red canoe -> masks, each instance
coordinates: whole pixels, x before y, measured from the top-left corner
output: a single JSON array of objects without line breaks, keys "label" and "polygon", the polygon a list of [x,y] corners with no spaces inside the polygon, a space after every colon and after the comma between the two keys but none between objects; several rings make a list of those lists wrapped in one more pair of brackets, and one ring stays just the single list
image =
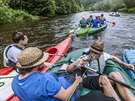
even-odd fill
[{"label": "red canoe", "polygon": [[[57,45],[48,49],[45,51],[43,52],[46,52],[50,54],[51,54],[48,59],[48,62],[54,64],[62,57],[62,55],[66,54],[69,49],[70,45],[71,45],[71,41],[72,41],[70,37],[66,39]],[[11,95],[7,97],[8,98],[3,100],[5,101],[21,101],[17,98],[19,97],[14,96],[14,94],[11,94]],[[10,71],[8,67],[6,71],[6,68],[2,69],[4,70],[4,73],[1,72],[3,70],[0,70],[0,76],[1,75],[5,75],[6,74],[7,76],[8,72],[10,75],[11,71],[11,69]],[[41,71],[42,72],[44,72],[48,70],[49,68],[45,66]],[[10,90],[11,88],[11,82],[10,84]]]}]

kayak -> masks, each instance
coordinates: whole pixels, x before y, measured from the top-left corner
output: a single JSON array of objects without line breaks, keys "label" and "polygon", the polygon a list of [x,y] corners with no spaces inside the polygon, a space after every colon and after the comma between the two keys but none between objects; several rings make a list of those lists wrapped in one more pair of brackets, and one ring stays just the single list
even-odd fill
[{"label": "kayak", "polygon": [[[70,47],[72,41],[70,36],[69,38],[66,39],[60,43],[55,46],[50,48],[43,52],[48,53],[50,54],[48,60],[46,60],[50,63],[55,64],[61,57],[62,59],[63,54],[66,54],[68,51]],[[11,85],[13,78],[8,78],[4,79],[0,79],[1,86],[0,87],[0,91],[2,96],[0,96],[0,101],[20,101],[18,97],[14,96],[11,86]],[[10,71],[8,67],[6,70],[6,67],[4,68],[3,69],[5,73],[5,76],[14,76],[18,74],[15,70]],[[44,72],[48,70],[50,68],[45,66],[40,72]],[[2,71],[1,69],[0,71]],[[4,75],[3,73],[2,75]]]},{"label": "kayak", "polygon": [[[111,73],[112,71],[115,72],[116,71],[120,73],[127,84],[131,85],[131,86],[135,87],[135,83],[125,71],[123,68],[124,67],[122,67],[117,63],[111,60],[108,60],[106,63],[106,64],[105,68],[104,73],[107,74]],[[132,90],[132,92],[135,96],[135,91]],[[115,88],[115,89],[118,94],[117,88],[116,90],[116,86]],[[122,101],[123,101],[123,100],[122,99]]]},{"label": "kayak", "polygon": [[88,32],[89,35],[92,35],[100,32],[107,28],[107,24],[105,24],[101,27],[97,28],[90,28]]},{"label": "kayak", "polygon": [[[127,74],[122,68],[121,66],[120,68],[120,65],[111,60],[108,60],[106,63],[105,69],[104,72],[105,74],[109,74],[111,72],[116,71],[120,72],[124,79],[126,83],[131,84],[129,85],[135,86],[135,82],[132,80],[131,79]],[[58,64],[64,64],[64,63],[68,64],[69,63],[69,59],[71,59],[75,61],[76,60],[80,57],[84,50],[85,49],[81,49],[74,51],[67,54],[67,56],[60,59],[57,63]],[[90,90],[86,88],[83,88],[82,93],[81,91],[81,96],[87,94],[89,91],[90,93]],[[60,66],[57,66],[53,68],[49,71],[55,72],[59,70],[60,68]],[[133,93],[135,96],[135,91]]]},{"label": "kayak", "polygon": [[90,28],[91,27],[83,28],[79,27],[76,31],[76,35],[79,36],[87,34]]},{"label": "kayak", "polygon": [[[125,49],[123,53],[123,55],[122,59],[125,63],[132,64],[135,66],[135,50],[130,49],[129,51],[129,49]],[[128,75],[135,81],[135,69],[134,71],[125,67],[126,68],[124,68]]]},{"label": "kayak", "polygon": [[11,67],[5,67],[1,69],[0,70],[0,75],[7,75],[14,69]]}]

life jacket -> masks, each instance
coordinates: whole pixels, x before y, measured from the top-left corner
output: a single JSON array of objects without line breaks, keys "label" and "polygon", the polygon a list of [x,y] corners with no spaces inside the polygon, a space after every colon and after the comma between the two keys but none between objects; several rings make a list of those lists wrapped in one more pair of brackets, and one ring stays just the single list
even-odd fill
[{"label": "life jacket", "polygon": [[104,17],[100,17],[101,24],[104,24],[105,18]]},{"label": "life jacket", "polygon": [[86,26],[87,24],[87,20],[86,19],[82,19],[80,22],[81,26]]},{"label": "life jacket", "polygon": [[7,54],[8,50],[12,47],[15,47],[20,50],[22,50],[24,49],[14,44],[10,44],[12,45],[8,45],[5,49],[3,53],[3,57],[4,61],[3,59],[3,65],[6,66],[10,66],[14,68],[16,68],[16,63],[9,59],[8,58]]},{"label": "life jacket", "polygon": [[92,23],[93,18],[89,18],[87,19],[88,23]]}]

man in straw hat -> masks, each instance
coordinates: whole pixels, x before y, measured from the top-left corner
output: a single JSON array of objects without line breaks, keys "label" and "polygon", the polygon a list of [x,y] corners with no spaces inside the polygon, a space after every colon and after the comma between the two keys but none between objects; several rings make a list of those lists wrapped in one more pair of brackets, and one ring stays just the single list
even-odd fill
[{"label": "man in straw hat", "polygon": [[[91,46],[89,50],[86,51],[88,52],[84,52],[84,54],[88,54],[90,57],[92,61],[91,64],[91,68],[92,68],[99,71],[99,72],[103,73],[103,72],[105,65],[105,61],[109,59],[111,59],[119,63],[120,64],[125,66],[129,68],[133,68],[133,65],[129,64],[127,64],[123,62],[118,58],[114,56],[104,52],[103,47],[104,49],[104,43],[102,41],[98,40],[96,40]],[[111,83],[106,76],[100,76],[97,74],[93,72],[89,71],[88,72],[88,76],[84,79],[83,84],[84,82],[84,87],[88,88],[92,90],[103,90],[104,94],[108,96],[113,97],[118,101],[119,101],[119,97],[118,96],[114,90],[112,86],[112,83],[114,86],[115,82],[111,81]],[[133,101],[135,100],[134,96],[131,91],[127,88],[121,85],[116,83],[116,85],[120,93],[124,100],[129,101]],[[124,81],[121,75],[119,75],[121,74],[117,72],[113,72],[108,75],[111,77],[117,79],[124,82]]]},{"label": "man in straw hat", "polygon": [[[42,69],[45,64],[47,67],[47,63],[45,62],[48,58],[48,54],[46,53],[44,53],[39,49],[35,47],[30,47],[25,49],[19,54],[18,59],[17,66],[19,70],[19,75],[17,75],[14,79],[12,83],[12,88],[14,92],[15,95],[19,97],[21,101],[62,101],[60,100],[68,101],[66,100],[74,101],[77,96],[75,95],[79,93],[77,91],[77,93],[75,92],[71,98],[71,96],[74,91],[75,91],[76,87],[82,80],[81,76],[78,76],[80,72],[80,75],[82,75],[80,69],[78,69],[79,65],[76,69],[72,70],[72,68],[76,67],[78,63],[78,62],[72,64],[68,66],[69,65],[65,65],[62,67],[65,67],[70,68],[69,71],[74,73],[69,74],[63,70],[57,73],[46,72],[42,73],[37,71],[41,69]],[[75,75],[75,76],[73,79],[73,75]],[[77,76],[76,74],[77,72]],[[71,79],[72,77],[72,81]],[[68,72],[68,69],[67,70]]]}]

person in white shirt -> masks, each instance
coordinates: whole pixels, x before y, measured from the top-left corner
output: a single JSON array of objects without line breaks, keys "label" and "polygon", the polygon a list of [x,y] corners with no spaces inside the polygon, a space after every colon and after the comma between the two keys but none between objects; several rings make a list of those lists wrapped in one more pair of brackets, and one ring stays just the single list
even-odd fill
[{"label": "person in white shirt", "polygon": [[28,43],[28,39],[27,35],[26,35],[22,32],[14,32],[12,36],[12,41],[13,39],[14,44],[11,44],[6,47],[3,53],[3,60],[4,58],[3,62],[4,66],[10,66],[14,68],[14,69],[18,68],[16,66],[16,64],[18,60],[17,58],[19,53],[23,50]]},{"label": "person in white shirt", "polygon": [[[135,98],[131,91],[127,88],[121,85],[109,80],[106,76],[100,76],[94,73],[95,72],[88,71],[88,75],[85,79],[84,77],[84,87],[88,88],[92,90],[101,90],[103,91],[105,95],[112,97],[113,97],[118,101],[120,100],[118,96],[114,90],[112,86],[112,85],[116,84],[117,87],[120,93],[124,100],[129,101],[134,101],[131,99],[135,99]],[[104,43],[102,41],[98,40],[96,40],[92,45],[89,50],[88,49],[86,53],[88,53],[90,57],[91,60],[92,58],[91,64],[91,68],[95,69],[102,73],[103,73],[103,71],[105,67],[105,62],[106,60],[111,59],[119,63],[120,64],[125,66],[129,68],[133,68],[133,65],[132,64],[128,64],[123,62],[118,58],[115,56],[109,54],[105,52],[104,53],[103,47],[104,49]],[[108,75],[114,78],[124,82],[124,80],[120,74],[121,73],[115,72],[113,72]]]}]

